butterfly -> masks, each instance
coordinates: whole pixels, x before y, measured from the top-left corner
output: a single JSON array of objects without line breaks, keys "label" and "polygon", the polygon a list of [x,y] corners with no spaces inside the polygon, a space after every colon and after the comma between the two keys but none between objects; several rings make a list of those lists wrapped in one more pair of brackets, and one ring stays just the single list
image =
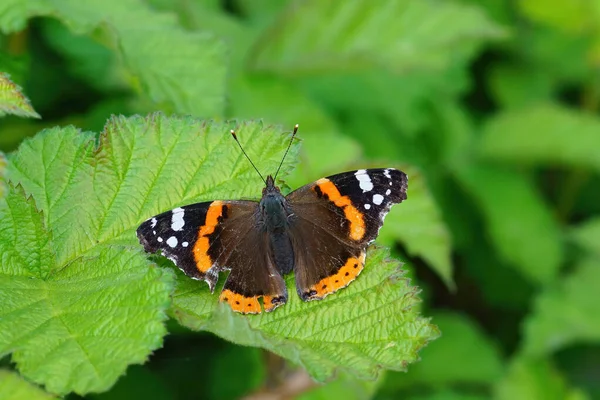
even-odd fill
[{"label": "butterfly", "polygon": [[[289,294],[282,276],[294,272],[297,295],[304,301],[320,300],[346,286],[356,279],[365,266],[366,248],[376,237],[391,206],[406,200],[408,177],[402,171],[392,168],[362,169],[336,174],[306,185],[284,196],[274,182],[298,129],[296,124],[289,145],[275,174],[267,176],[260,201],[238,200],[217,200],[181,206],[148,219],[137,228],[137,236],[145,251],[151,253],[159,252],[175,263],[191,279],[204,280],[213,293],[221,271],[230,271],[219,297],[220,301],[229,304],[234,311],[246,314],[269,312],[286,303]],[[240,144],[234,131],[230,131],[242,152],[262,177]]]}]

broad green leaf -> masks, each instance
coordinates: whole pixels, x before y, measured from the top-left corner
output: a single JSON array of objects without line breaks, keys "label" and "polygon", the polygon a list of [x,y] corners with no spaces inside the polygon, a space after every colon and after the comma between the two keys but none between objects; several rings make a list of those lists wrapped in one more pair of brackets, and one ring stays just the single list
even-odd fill
[{"label": "broad green leaf", "polygon": [[572,229],[570,233],[573,240],[581,246],[597,256],[600,257],[600,218],[596,217],[585,222]]},{"label": "broad green leaf", "polygon": [[[60,296],[55,305],[65,307],[59,300],[72,301],[70,297],[60,291],[65,280],[81,281],[79,274],[86,274],[88,282],[98,288],[127,291],[116,284],[118,278],[103,279],[105,271],[147,273],[147,263],[133,231],[145,218],[180,205],[208,199],[258,197],[262,186],[260,178],[237,149],[228,132],[233,124],[203,123],[191,118],[166,118],[157,114],[147,117],[115,118],[110,121],[96,143],[95,135],[80,132],[73,128],[48,130],[25,142],[10,160],[9,179],[21,184],[43,214],[27,224],[19,222],[38,235],[18,235],[19,245],[5,255],[13,260],[8,264],[10,281],[15,282],[15,268],[29,258],[53,260],[33,264],[36,280],[24,280],[29,284],[49,285]],[[273,313],[259,316],[233,315],[229,308],[218,303],[218,296],[211,294],[205,283],[191,280],[180,273],[173,312],[185,325],[208,330],[233,342],[264,347],[305,366],[317,379],[325,379],[338,368],[362,377],[373,377],[380,368],[401,369],[417,358],[417,350],[435,337],[439,332],[411,308],[418,301],[415,288],[399,275],[397,264],[384,261],[384,251],[371,253],[365,272],[348,288],[324,301],[307,303],[292,295],[290,303]],[[261,171],[274,171],[288,142],[271,127],[265,128],[260,123],[240,123],[237,129],[239,137]],[[29,369],[42,362],[33,355],[45,353],[35,346],[47,336],[34,336],[28,344],[37,352],[15,353],[14,357],[22,372],[31,379],[54,385],[51,390],[61,393],[68,390],[57,377],[47,382],[45,374],[65,370],[42,366],[31,373]],[[73,388],[79,392],[103,389],[123,371],[113,367],[114,374],[100,374],[104,381]],[[160,315],[164,298],[147,289],[141,292],[159,303],[148,310]],[[2,303],[22,307],[22,296],[7,294],[12,301]],[[31,251],[32,243],[43,242],[47,251],[39,254]],[[68,325],[71,332],[84,331],[90,321],[82,320],[84,326]],[[289,170],[295,147],[292,156],[281,171],[285,175]],[[52,239],[41,230],[52,226]],[[358,299],[364,301],[359,309],[351,307]],[[108,317],[105,329],[114,328]],[[289,277],[290,293],[296,293]],[[78,373],[86,370],[76,362]],[[305,322],[318,320],[323,322],[309,325]],[[90,346],[98,344],[91,336]],[[148,300],[137,300],[147,307]],[[39,289],[38,296],[45,296],[45,292]],[[89,277],[98,275],[98,283]],[[136,327],[135,332],[149,332]],[[140,322],[132,317],[131,324]]]},{"label": "broad green leaf", "polygon": [[258,45],[256,53],[251,61],[251,66],[259,70],[274,71],[281,74],[315,73],[336,70],[358,70],[375,66],[383,66],[399,71],[415,68],[443,68],[454,59],[470,54],[476,45],[487,39],[502,37],[505,33],[503,29],[485,16],[479,8],[465,4],[424,0],[401,1],[391,0],[375,2],[364,0],[345,2],[327,2],[312,0],[291,4],[265,33]]},{"label": "broad green leaf", "polygon": [[564,377],[560,373],[549,360],[542,358],[526,358],[518,355],[511,363],[504,377],[498,381],[495,387],[495,392],[494,399],[499,400],[529,399],[534,400],[562,400],[567,399],[568,391]]},{"label": "broad green leaf", "polygon": [[596,343],[600,340],[600,304],[598,300],[598,287],[600,287],[600,260],[596,258],[590,258],[581,262],[573,272],[567,277],[547,288],[537,298],[532,312],[525,322],[523,350],[526,354],[536,356],[548,354],[570,345],[583,342]]},{"label": "broad green leaf", "polygon": [[[110,244],[137,245],[134,230],[142,220],[163,211],[199,200],[259,197],[262,185],[259,177],[237,149],[228,132],[231,125],[202,123],[190,118],[170,119],[154,115],[147,118],[116,118],[110,121],[100,138],[98,150],[90,140],[90,135],[81,134],[74,129],[52,130],[26,143],[12,159],[11,178],[22,183],[28,193],[32,193],[40,208],[48,211],[44,215],[62,245],[55,254],[60,264],[66,264],[81,254],[93,253],[97,246]],[[417,301],[415,288],[408,285],[406,280],[398,276],[398,265],[385,261],[383,251],[371,253],[364,273],[348,288],[324,301],[307,303],[292,294],[289,304],[270,314],[249,317],[232,314],[228,307],[218,304],[218,296],[211,294],[205,283],[191,280],[180,273],[173,309],[174,315],[187,326],[208,330],[233,342],[264,347],[305,366],[317,379],[324,379],[340,368],[359,376],[373,377],[380,367],[403,370],[407,363],[416,360],[416,351],[437,335],[437,329],[421,318],[411,308]],[[261,124],[245,123],[238,126],[238,136],[261,171],[275,171],[288,141],[277,135],[274,128],[263,128]],[[358,297],[365,302],[359,309],[350,307]],[[44,161],[52,162],[50,169],[39,170]],[[85,198],[86,208],[72,209]],[[289,160],[281,171],[285,175],[290,168]],[[318,324],[305,324],[318,318],[323,321]],[[290,293],[296,293],[289,278]]]},{"label": "broad green leaf", "polygon": [[500,255],[523,275],[534,283],[547,283],[555,278],[564,255],[559,227],[547,205],[535,189],[533,182],[519,173],[487,165],[471,165],[470,168],[457,169],[457,178],[478,204],[486,223],[487,234]]},{"label": "broad green leaf", "polygon": [[[443,338],[429,345],[421,354],[422,361],[411,368],[407,374],[389,373],[384,384],[384,390],[395,392],[400,389],[410,390],[410,388],[425,385],[437,387],[450,387],[457,384],[494,384],[502,375],[503,367],[500,353],[497,347],[472,320],[461,314],[445,312],[434,315],[433,320],[443,333]],[[460,359],[460,368],[449,368],[447,367]]]},{"label": "broad green leaf", "polygon": [[20,187],[13,187],[1,205],[0,218],[0,356],[10,353],[20,372],[31,381],[45,385],[49,391],[62,394],[72,391],[83,393],[108,389],[125,370],[130,363],[143,363],[151,351],[161,346],[166,331],[163,323],[172,285],[170,275],[155,267],[150,267],[139,253],[114,246],[98,246],[95,256],[80,256],[67,263],[59,263],[56,255],[61,241],[49,231],[41,212],[36,209],[32,198],[26,199]]},{"label": "broad green leaf", "polygon": [[337,370],[348,373],[359,379],[375,378],[380,369],[405,370],[408,364],[418,360],[417,351],[439,335],[439,330],[415,311],[418,302],[417,289],[411,286],[399,268],[398,263],[387,259],[387,252],[381,249],[371,248],[367,255],[367,263],[360,277],[347,288],[319,302],[304,302],[298,297],[291,276],[286,280],[290,297],[287,304],[274,312],[247,318],[234,314],[228,307],[218,303],[217,297],[209,294],[205,284],[189,280],[180,280],[173,298],[173,313],[181,323],[193,329],[205,329],[238,344],[263,347],[304,367],[315,379],[322,381],[333,375]]},{"label": "broad green leaf", "polygon": [[46,392],[26,381],[16,373],[4,369],[0,369],[0,398],[4,400],[47,400],[56,399],[56,397]]},{"label": "broad green leaf", "polygon": [[86,1],[83,8],[78,1],[66,0],[31,0],[24,3],[20,0],[9,0],[0,3],[0,30],[9,33],[23,28],[28,18],[43,15],[50,15],[57,18],[77,34],[96,34],[108,46],[120,54],[131,73],[130,81],[134,89],[143,90],[156,103],[165,103],[176,112],[208,117],[220,116],[223,112],[225,85],[225,66],[224,48],[217,39],[205,33],[183,31],[173,15],[153,11],[141,0],[98,0]]},{"label": "broad green leaf", "polygon": [[[8,177],[15,184],[19,183],[32,198],[27,204],[19,193],[12,191],[1,221],[3,227],[2,276],[0,295],[0,325],[0,355],[15,350],[13,358],[23,375],[57,393],[101,391],[111,386],[128,364],[143,362],[150,351],[160,346],[165,330],[163,325],[164,313],[172,285],[170,275],[152,267],[137,241],[134,231],[142,220],[177,205],[222,197],[233,198],[248,197],[260,191],[260,178],[236,148],[228,132],[233,124],[211,124],[188,118],[168,119],[156,113],[148,117],[116,118],[110,121],[96,143],[96,134],[78,132],[74,127],[50,129],[25,142],[9,161]],[[247,151],[264,171],[275,171],[285,146],[284,140],[274,140],[274,130],[252,123],[240,125],[238,131]],[[109,348],[119,352],[106,358]],[[290,170],[287,162],[282,171]],[[67,363],[59,368],[56,363]]]},{"label": "broad green leaf", "polygon": [[28,98],[23,95],[20,87],[10,80],[8,75],[0,71],[0,117],[2,117],[10,114],[25,117],[36,118],[40,118],[40,116],[32,107]]},{"label": "broad green leaf", "polygon": [[448,286],[453,286],[452,279],[452,266],[450,257],[451,249],[451,238],[437,205],[428,190],[422,176],[416,169],[403,167],[402,169],[409,176],[408,199],[400,205],[392,208],[385,221],[377,240],[381,243],[391,246],[397,239],[405,244],[407,251],[412,255],[421,257],[431,265]]},{"label": "broad green leaf", "polygon": [[486,158],[507,162],[514,162],[530,165],[542,164],[561,165],[572,167],[583,167],[600,170],[600,158],[597,150],[600,146],[600,118],[593,115],[555,105],[539,105],[537,106],[500,113],[489,122],[485,128],[480,145],[480,151]]}]

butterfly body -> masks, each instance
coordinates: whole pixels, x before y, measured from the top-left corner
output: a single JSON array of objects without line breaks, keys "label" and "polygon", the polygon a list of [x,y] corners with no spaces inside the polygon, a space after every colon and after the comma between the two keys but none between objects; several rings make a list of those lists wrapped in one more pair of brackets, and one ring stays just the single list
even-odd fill
[{"label": "butterfly body", "polygon": [[263,196],[259,204],[259,210],[261,217],[258,223],[259,228],[266,233],[269,246],[268,249],[271,255],[276,268],[281,275],[285,275],[289,273],[293,270],[294,262],[294,253],[291,240],[289,227],[293,220],[294,215],[290,209],[285,198],[281,193],[279,188],[275,186],[273,178],[269,175],[266,180],[266,186],[263,192]]},{"label": "butterfly body", "polygon": [[291,272],[295,274],[297,294],[305,301],[319,300],[351,283],[364,268],[367,247],[376,237],[391,206],[406,199],[407,177],[403,172],[392,168],[350,171],[324,178],[295,190],[286,196],[282,194],[271,176],[267,177],[260,201],[216,201],[193,204],[162,213],[145,221],[137,230],[138,238],[148,253],[160,252],[171,260],[190,277],[206,281],[212,291],[215,287],[220,271],[229,270],[229,274],[219,298],[230,305],[235,312],[256,313],[273,310],[287,301],[288,295],[283,276]]}]

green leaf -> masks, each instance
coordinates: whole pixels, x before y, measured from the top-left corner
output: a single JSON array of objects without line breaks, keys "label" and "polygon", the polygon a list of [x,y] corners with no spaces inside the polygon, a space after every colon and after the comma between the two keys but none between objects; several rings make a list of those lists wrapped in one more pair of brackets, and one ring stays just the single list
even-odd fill
[{"label": "green leaf", "polygon": [[[380,369],[405,370],[408,363],[418,360],[417,351],[440,334],[438,329],[419,315],[415,309],[418,301],[416,288],[409,285],[397,263],[387,259],[387,251],[372,247],[368,253],[365,269],[358,279],[347,288],[321,301],[305,303],[297,296],[291,295],[287,304],[276,312],[250,317],[246,317],[235,314],[227,307],[221,304],[217,305],[218,300],[208,292],[205,285],[188,279],[180,280],[173,298],[173,313],[181,323],[193,329],[205,329],[238,344],[263,347],[304,367],[316,380],[323,381],[339,370],[360,379],[374,378]],[[288,292],[295,293],[293,279],[287,278]]]},{"label": "green leaf", "polygon": [[547,205],[535,189],[533,182],[518,173],[487,165],[471,165],[470,168],[457,169],[457,177],[466,190],[470,193],[478,204],[486,222],[487,234],[500,255],[524,276],[534,283],[547,283],[555,278],[564,255],[559,227]]},{"label": "green leaf", "polygon": [[386,217],[385,223],[382,228],[378,240],[379,242],[390,246],[397,240],[403,242],[410,254],[421,257],[431,265],[448,286],[453,286],[452,277],[452,266],[450,257],[451,249],[451,239],[447,228],[442,218],[440,210],[428,190],[421,174],[416,169],[403,167],[402,169],[409,177],[408,199],[399,206],[394,207]]},{"label": "green leaf", "polygon": [[206,33],[183,31],[173,15],[153,11],[142,0],[88,0],[82,8],[78,2],[67,1],[33,0],[23,4],[21,0],[9,0],[0,3],[0,30],[9,33],[23,28],[27,19],[34,16],[49,15],[57,18],[77,34],[94,34],[115,51],[119,52],[132,75],[129,80],[135,89],[142,90],[156,103],[167,103],[176,112],[207,117],[221,116],[223,112],[225,87],[225,58],[223,46],[217,39]]},{"label": "green leaf", "polygon": [[[24,143],[11,160],[9,179],[21,183],[44,213],[37,223],[52,227],[56,246],[51,246],[58,266],[70,266],[53,273],[69,273],[84,257],[97,257],[100,249],[121,245],[135,248],[134,254],[120,250],[118,255],[131,257],[127,265],[146,262],[133,231],[145,218],[180,205],[208,199],[258,197],[261,180],[236,148],[228,132],[230,124],[202,123],[191,118],[166,118],[160,115],[147,117],[115,118],[109,122],[96,147],[93,135],[82,133],[73,128],[49,130]],[[218,303],[218,296],[211,294],[205,283],[191,280],[180,273],[173,308],[174,313],[185,325],[210,331],[233,342],[264,347],[305,366],[318,379],[324,379],[340,368],[361,377],[373,377],[380,368],[401,369],[417,358],[416,351],[437,335],[439,331],[411,309],[417,301],[415,289],[399,276],[397,264],[384,261],[384,251],[370,253],[365,273],[347,289],[320,302],[304,303],[295,295],[284,308],[271,314],[250,317],[233,314],[228,307]],[[258,123],[242,123],[237,130],[241,141],[261,171],[275,171],[287,143],[273,128],[264,128]],[[93,271],[105,271],[106,257],[92,264]],[[358,297],[364,302],[359,309],[352,307]],[[288,173],[290,165],[288,160],[281,172]],[[320,324],[306,324],[307,320],[316,321],[319,316]],[[43,270],[41,262],[38,274],[54,272]],[[25,252],[28,247],[26,243],[17,247]],[[86,207],[74,207],[83,200]],[[19,240],[35,240],[26,235]],[[295,293],[289,277],[290,292]]]},{"label": "green leaf", "polygon": [[7,189],[6,186],[5,172],[6,168],[6,159],[4,153],[0,152],[0,198],[1,200],[4,196]]},{"label": "green leaf", "polygon": [[523,350],[528,355],[538,355],[549,354],[573,344],[582,342],[595,343],[600,341],[600,305],[597,294],[600,286],[600,258],[590,258],[581,262],[569,276],[543,291],[536,300],[533,312],[527,319],[525,323]]},{"label": "green leaf", "polygon": [[[480,151],[486,158],[507,162],[512,162],[529,165],[545,164],[575,167],[582,167],[600,170],[600,158],[597,150],[600,146],[600,118],[580,111],[572,110],[556,105],[539,105],[531,107],[501,113],[491,119],[485,128],[480,145]],[[573,134],[577,134],[577,140],[573,140]]]},{"label": "green leaf", "polygon": [[560,400],[566,399],[568,390],[564,378],[551,363],[549,360],[541,358],[528,358],[519,356],[512,361],[504,378],[498,381],[495,388],[495,400],[529,399]]},{"label": "green leaf", "polygon": [[598,25],[598,16],[599,9],[586,1],[578,0],[565,2],[561,0],[518,0],[517,5],[523,14],[533,20],[561,29],[572,32],[579,33]]},{"label": "green leaf", "polygon": [[[460,314],[447,312],[434,315],[433,320],[440,328],[443,333],[443,339],[430,344],[422,353],[422,361],[410,369],[409,373],[401,376],[397,373],[388,374],[384,387],[387,390],[407,389],[424,385],[436,387],[448,387],[459,384],[483,385],[495,383],[502,375],[503,367],[500,353],[497,347],[472,320]],[[459,359],[461,368],[447,368]]]},{"label": "green leaf", "polygon": [[[490,72],[487,78],[489,83],[490,88],[496,101],[504,108],[523,108],[544,101],[548,101],[551,97],[555,88],[554,82],[549,73],[541,73],[539,69],[529,68],[525,68],[521,65],[497,64]],[[522,89],[527,86],[527,90]]]},{"label": "green leaf", "polygon": [[[152,266],[137,241],[134,230],[145,218],[182,204],[217,198],[243,198],[257,195],[262,184],[257,174],[236,148],[228,131],[236,125],[206,123],[190,118],[169,118],[157,114],[147,117],[113,118],[97,140],[95,134],[83,133],[72,127],[47,130],[24,142],[16,153],[11,156],[7,173],[10,181],[20,184],[32,198],[27,203],[21,194],[13,190],[7,203],[8,211],[1,214],[2,272],[0,286],[0,355],[15,350],[13,357],[22,373],[31,380],[45,384],[56,393],[100,391],[110,387],[128,364],[142,362],[150,351],[160,346],[165,331],[163,321],[171,288],[170,275]],[[243,123],[238,126],[238,134],[247,151],[262,171],[275,171],[288,140],[275,140],[275,128],[264,128],[258,123]],[[114,349],[117,354],[106,357],[107,349]],[[290,168],[289,160],[281,170],[285,174]]]},{"label": "green leaf", "polygon": [[8,370],[0,369],[0,398],[4,400],[47,400],[56,399],[56,397],[27,382],[17,374]]},{"label": "green leaf", "polygon": [[585,222],[572,229],[570,233],[573,240],[585,249],[599,257],[600,257],[600,218],[596,217]]},{"label": "green leaf", "polygon": [[8,75],[0,71],[0,118],[9,114],[25,117],[36,118],[40,118],[40,116],[32,107],[27,97],[22,93],[21,88],[10,80]]},{"label": "green leaf", "polygon": [[150,351],[160,347],[166,331],[163,323],[171,286],[170,275],[148,264],[138,253],[111,246],[100,246],[95,255],[78,257],[67,263],[57,263],[57,251],[61,241],[49,231],[42,215],[36,208],[32,198],[26,199],[19,188],[13,188],[8,194],[0,212],[0,333],[0,356],[13,352],[11,357],[23,375],[36,383],[45,384],[49,391],[62,394],[72,391],[83,393],[108,389],[124,371],[128,364],[144,362]]},{"label": "green leaf", "polygon": [[375,66],[385,66],[397,71],[415,68],[443,68],[453,60],[472,53],[474,46],[487,39],[504,37],[504,30],[488,18],[476,7],[458,3],[426,0],[396,1],[392,0],[375,2],[365,0],[346,2],[327,2],[312,0],[292,4],[283,12],[259,42],[251,64],[253,68],[285,74],[311,73],[335,70],[358,70]]},{"label": "green leaf", "polygon": [[59,21],[55,19],[42,19],[38,24],[40,30],[48,44],[66,60],[65,66],[72,75],[83,80],[97,90],[110,94],[117,92],[126,92],[131,89],[128,80],[128,70],[119,59],[118,52],[101,43],[91,35],[83,35],[75,33]]}]

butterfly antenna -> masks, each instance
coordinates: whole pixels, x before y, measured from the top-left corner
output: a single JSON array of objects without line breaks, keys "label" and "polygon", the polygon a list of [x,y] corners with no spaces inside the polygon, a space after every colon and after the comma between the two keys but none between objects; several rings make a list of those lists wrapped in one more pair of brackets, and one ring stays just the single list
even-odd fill
[{"label": "butterfly antenna", "polygon": [[266,186],[266,181],[260,172],[247,154],[240,143],[234,130],[229,131],[237,143],[243,153],[248,160],[259,175],[265,184]]},{"label": "butterfly antenna", "polygon": [[293,140],[298,130],[299,126],[300,125],[296,124],[293,130],[291,139],[286,150],[278,168],[275,174],[274,179],[275,180],[286,157],[288,153],[293,142]]}]

